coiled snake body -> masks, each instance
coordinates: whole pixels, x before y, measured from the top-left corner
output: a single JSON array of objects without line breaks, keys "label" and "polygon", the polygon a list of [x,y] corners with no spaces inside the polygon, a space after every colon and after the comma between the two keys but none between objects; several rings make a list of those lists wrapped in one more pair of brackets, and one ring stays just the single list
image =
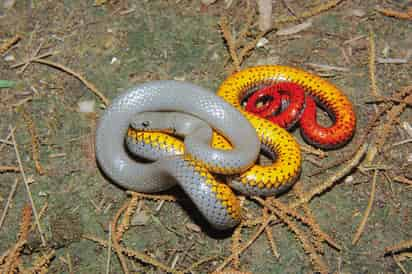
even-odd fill
[{"label": "coiled snake body", "polygon": [[[356,117],[351,103],[347,97],[335,86],[329,82],[311,73],[295,68],[284,66],[260,66],[246,69],[228,78],[223,85],[219,94],[232,104],[238,101],[233,95],[232,90],[245,90],[253,88],[255,90],[261,87],[267,87],[257,92],[251,96],[251,101],[247,103],[246,109],[259,115],[266,117],[275,123],[287,128],[299,119],[289,119],[301,114],[299,123],[302,137],[309,143],[317,147],[325,149],[333,149],[338,148],[344,145],[351,139],[354,134],[356,125]],[[291,99],[288,107],[278,115],[269,117],[268,113],[262,110],[270,110],[269,106],[261,109],[261,114],[253,105],[258,99],[258,97],[270,94],[271,84],[273,89],[289,92],[288,96]],[[324,127],[318,124],[316,120],[316,105],[315,101],[326,111],[333,121],[333,125],[329,127]],[[275,109],[280,103],[276,99],[273,103]],[[304,105],[302,95],[305,90],[306,94],[306,99]]]},{"label": "coiled snake body", "polygon": [[[192,84],[174,81],[154,81],[133,88],[116,98],[104,113],[99,122],[96,135],[96,156],[102,170],[116,183],[128,189],[143,192],[156,192],[169,188],[176,180],[194,202],[204,216],[215,228],[222,229],[232,227],[240,221],[240,209],[238,201],[228,186],[217,181],[209,171],[226,174],[232,174],[230,181],[231,186],[248,195],[271,195],[287,189],[295,180],[300,171],[301,157],[299,147],[292,137],[283,129],[259,117],[250,115],[246,120],[238,110],[211,92]],[[200,127],[199,131],[192,132],[193,136],[186,137],[184,149],[182,143],[174,137],[162,133],[134,131],[128,128],[136,114],[151,111],[176,111],[193,115],[210,125],[215,131],[212,138],[215,149],[209,148],[205,145],[205,138],[199,142],[195,137],[210,136],[206,127]],[[123,141],[128,131],[128,145],[137,145],[136,151],[141,150],[154,154],[151,159],[155,160],[162,154],[168,156],[149,164],[142,164],[131,158],[125,148]],[[272,165],[268,166],[253,165],[258,155],[260,147],[259,140],[264,148],[271,150],[276,155],[276,159]]]}]

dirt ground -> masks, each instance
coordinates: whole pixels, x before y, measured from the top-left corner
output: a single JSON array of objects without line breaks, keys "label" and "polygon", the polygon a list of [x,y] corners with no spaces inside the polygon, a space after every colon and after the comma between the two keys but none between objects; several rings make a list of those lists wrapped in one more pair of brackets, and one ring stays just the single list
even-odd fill
[{"label": "dirt ground", "polygon": [[[94,237],[106,242],[112,231],[110,225],[119,209],[130,201],[131,196],[107,180],[96,166],[93,146],[96,121],[103,111],[104,103],[80,78],[85,79],[110,100],[126,88],[136,84],[158,79],[186,80],[216,90],[233,68],[229,52],[219,26],[221,16],[227,16],[230,32],[238,42],[250,43],[258,34],[254,5],[248,9],[246,0],[219,0],[206,8],[199,0],[38,1],[3,1],[0,5],[12,4],[10,8],[0,7],[0,81],[0,111],[0,211],[4,218],[0,224],[0,270],[13,263],[20,272],[48,273],[125,273],[116,251],[108,257],[108,248],[90,239]],[[412,118],[411,106],[412,52],[412,28],[411,1],[401,0],[393,1],[347,0],[310,16],[306,14],[329,2],[316,0],[307,1],[286,0],[274,2],[274,30],[265,35],[267,43],[251,50],[242,63],[242,68],[263,64],[280,64],[298,67],[317,74],[337,85],[351,99],[357,114],[357,131],[352,141],[343,148],[326,152],[326,158],[304,150],[300,185],[304,193],[329,180],[349,164],[362,143],[369,143],[368,159],[354,166],[346,176],[312,199],[300,213],[311,219],[340,246],[339,250],[328,245],[299,220],[288,217],[305,234],[316,249],[315,256],[323,262],[330,273],[412,273]],[[175,189],[165,194],[177,197],[176,203],[140,197],[131,218],[131,223],[121,239],[120,245],[134,251],[122,256],[130,273],[166,273],[165,269],[155,263],[160,262],[177,273],[200,261],[187,273],[211,273],[232,254],[232,240],[243,245],[258,231],[262,222],[246,225],[242,229],[223,233],[211,230],[181,190]],[[269,226],[241,255],[238,264],[235,259],[224,268],[240,271],[231,273],[313,273],[318,267],[291,226],[273,219]],[[262,206],[252,199],[245,199],[243,204],[246,218],[262,220]],[[29,187],[39,220],[44,239],[40,238],[34,215],[30,219],[30,199],[23,176]],[[371,210],[359,239],[354,245],[353,240],[367,209],[372,194]],[[250,31],[246,36],[238,37],[250,14],[254,15]],[[403,12],[404,18],[393,17],[379,11],[379,7]],[[95,102],[92,113],[79,112],[79,103]],[[278,198],[286,205],[296,197],[293,191]],[[20,170],[11,131],[13,130],[24,173]],[[267,232],[276,245],[279,257],[273,255]],[[392,252],[386,248],[405,242],[405,247]],[[303,144],[300,133],[296,130],[291,133]],[[373,92],[372,78],[376,78],[377,94]],[[309,24],[301,30],[293,29],[297,24]],[[292,18],[289,23],[281,23],[284,17]],[[372,127],[368,128],[373,118],[378,117]],[[376,45],[371,51],[371,40]],[[338,161],[338,166],[328,166]],[[378,149],[373,158],[374,147]]]}]

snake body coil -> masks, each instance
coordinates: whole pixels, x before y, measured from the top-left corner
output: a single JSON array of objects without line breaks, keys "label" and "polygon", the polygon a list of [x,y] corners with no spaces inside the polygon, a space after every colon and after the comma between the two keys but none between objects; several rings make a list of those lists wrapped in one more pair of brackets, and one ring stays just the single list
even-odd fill
[{"label": "snake body coil", "polygon": [[[209,165],[218,167],[228,173],[237,173],[248,169],[256,160],[260,149],[259,142],[254,129],[246,119],[235,109],[226,102],[211,92],[193,84],[175,81],[153,81],[135,87],[118,96],[106,110],[99,121],[96,134],[96,157],[103,172],[116,183],[125,188],[142,192],[157,192],[168,188],[173,185],[174,179],[180,182],[183,188],[192,198],[204,216],[217,228],[223,229],[234,226],[239,220],[239,207],[232,201],[236,200],[227,185],[219,185],[207,171]],[[234,148],[230,150],[201,150],[196,147],[191,148],[195,155],[187,154],[183,157],[179,156],[162,159],[150,164],[142,164],[131,158],[125,148],[124,141],[132,118],[135,114],[147,111],[178,111],[191,114],[205,121],[231,142]]]},{"label": "snake body coil", "polygon": [[[338,88],[329,82],[313,74],[295,68],[284,66],[259,66],[243,70],[229,77],[223,84],[218,94],[225,98],[230,104],[238,103],[239,100],[238,96],[242,96],[249,90],[256,90],[263,87],[274,85],[285,85],[289,82],[301,86],[306,92],[305,109],[300,119],[301,133],[305,140],[318,147],[326,149],[332,149],[340,147],[348,142],[352,137],[355,131],[356,123],[356,117],[350,101]],[[316,122],[316,106],[315,101],[321,105],[327,112],[333,120],[333,125],[329,127],[323,127]],[[289,117],[287,113],[281,113],[282,117],[272,118],[277,124],[288,127],[285,118]],[[291,109],[296,112],[296,107]]]},{"label": "snake body coil", "polygon": [[[193,201],[208,221],[216,228],[223,229],[232,227],[240,221],[240,207],[238,201],[228,186],[217,181],[210,172],[233,174],[228,181],[231,186],[246,195],[272,195],[284,191],[294,183],[300,171],[301,157],[298,145],[287,131],[262,118],[249,115],[249,123],[235,108],[207,90],[191,84],[172,81],[157,81],[138,86],[119,96],[106,111],[99,122],[96,137],[96,155],[101,168],[113,181],[126,188],[143,192],[154,192],[163,190],[171,186],[177,181]],[[204,147],[204,138],[200,135],[209,131],[202,123],[186,137],[184,143],[172,136],[158,132],[140,132],[128,127],[134,123],[138,113],[147,113],[153,111],[177,111],[186,113],[195,117],[188,120],[199,119],[213,128],[212,139],[213,149]],[[259,139],[263,148],[276,156],[272,165],[267,166],[253,165],[259,151]],[[130,157],[123,143],[127,131],[126,145],[132,153],[156,161],[150,164],[140,164]],[[171,122],[184,120],[170,118]],[[199,143],[193,136],[203,140]],[[147,124],[144,120],[142,126]]]}]

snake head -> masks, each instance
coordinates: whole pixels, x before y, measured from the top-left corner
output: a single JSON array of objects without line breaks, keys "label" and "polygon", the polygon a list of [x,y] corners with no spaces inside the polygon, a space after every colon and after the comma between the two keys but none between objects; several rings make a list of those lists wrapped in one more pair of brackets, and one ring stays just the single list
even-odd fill
[{"label": "snake head", "polygon": [[154,132],[161,132],[172,133],[173,129],[168,121],[167,117],[167,113],[161,112],[143,112],[137,114],[133,116],[130,122],[130,127],[134,129],[139,131]]}]

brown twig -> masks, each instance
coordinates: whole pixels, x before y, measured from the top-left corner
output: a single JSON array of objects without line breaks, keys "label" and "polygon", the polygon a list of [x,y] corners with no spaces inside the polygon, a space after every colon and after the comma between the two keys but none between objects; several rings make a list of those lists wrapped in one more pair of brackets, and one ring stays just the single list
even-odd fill
[{"label": "brown twig", "polygon": [[[288,217],[288,213],[284,211],[285,207],[282,206],[278,207],[275,205],[280,205],[280,203],[274,203],[275,208],[262,199],[258,197],[251,197],[262,205],[266,207],[274,214],[285,223],[288,227],[296,236],[301,242],[304,249],[308,254],[316,270],[321,273],[329,273],[328,268],[318,254],[316,250],[308,238],[303,231],[298,228],[296,224],[291,221]],[[271,199],[272,203],[275,199]]]},{"label": "brown twig", "polygon": [[412,106],[412,100],[408,98],[406,99],[400,99],[392,97],[388,97],[377,95],[379,96],[375,96],[376,99],[373,99],[365,101],[364,103],[372,103],[389,102],[395,102],[405,104],[411,106]]},{"label": "brown twig", "polygon": [[[167,272],[168,273],[179,273],[179,271],[176,271],[165,265],[161,263],[149,256],[143,253],[136,251],[120,246],[119,247],[119,248],[121,252],[129,257],[132,257],[137,259],[145,263],[150,264],[157,267],[162,270]],[[105,247],[108,247],[108,242],[91,235],[84,235],[83,237],[86,239],[96,242]]]},{"label": "brown twig", "polygon": [[0,173],[5,172],[20,172],[20,168],[15,166],[0,166]]},{"label": "brown twig", "polygon": [[222,269],[228,265],[226,264],[228,264],[240,254],[246,250],[261,234],[273,219],[271,218],[267,218],[261,225],[257,231],[249,238],[248,242],[241,246],[236,254],[232,254],[223,261],[214,271],[214,272],[218,272],[224,270]]},{"label": "brown twig", "polygon": [[18,267],[21,261],[20,258],[21,252],[28,238],[28,235],[30,230],[32,214],[32,207],[27,203],[22,210],[22,216],[18,235],[18,239],[15,245],[11,248],[1,257],[0,262],[0,267],[1,265],[0,272],[3,273],[14,273]]},{"label": "brown twig", "polygon": [[246,10],[248,11],[246,15],[247,16],[246,21],[242,28],[239,32],[237,36],[237,38],[235,42],[235,46],[237,49],[241,47],[243,45],[239,42],[246,39],[246,37],[250,31],[251,28],[254,21],[253,19],[254,19],[255,12],[253,7],[251,7],[250,2],[249,0],[245,2],[247,3],[247,5],[245,9]]},{"label": "brown twig", "polygon": [[111,255],[112,253],[112,242],[114,242],[110,239],[112,239],[112,228],[113,227],[109,226],[108,245],[108,253],[106,263],[106,274],[110,274]]},{"label": "brown twig", "polygon": [[240,266],[240,254],[239,252],[241,240],[241,231],[243,226],[242,221],[235,229],[232,235],[232,240],[231,251],[234,256],[232,263],[233,267],[238,270]]},{"label": "brown twig", "polygon": [[22,38],[18,35],[16,35],[11,38],[10,38],[5,41],[4,41],[2,45],[0,45],[0,55],[2,55],[4,53],[15,44]]},{"label": "brown twig", "polygon": [[[275,242],[273,238],[272,228],[271,226],[267,226],[265,229],[265,233],[271,250],[274,257],[278,259],[280,258],[280,254],[279,253]],[[262,214],[265,219],[269,218],[269,215],[268,208],[264,207],[262,209],[263,214]]]},{"label": "brown twig", "polygon": [[26,191],[28,195],[34,215],[39,234],[41,239],[43,247],[44,246],[46,246],[46,241],[43,234],[40,223],[39,218],[32,196],[27,178],[25,173],[23,167],[20,156],[14,133],[11,126],[9,126],[9,131],[10,129],[13,144],[15,151],[16,156],[19,166],[21,175],[22,175],[25,187],[26,187]]},{"label": "brown twig", "polygon": [[86,80],[83,76],[68,68],[60,64],[50,61],[42,59],[37,58],[32,60],[32,62],[34,62],[48,65],[55,68],[59,69],[77,78],[78,79],[87,87],[103,102],[105,106],[109,105],[109,100],[90,82]]},{"label": "brown twig", "polygon": [[125,192],[133,196],[134,195],[141,198],[153,200],[162,201],[170,201],[168,202],[176,201],[176,197],[175,197],[171,195],[164,195],[150,194],[137,192],[131,191],[127,191]]},{"label": "brown twig", "polygon": [[352,245],[354,245],[359,241],[360,237],[363,232],[368,218],[372,209],[373,204],[376,191],[376,182],[378,170],[375,170],[373,176],[372,182],[371,191],[369,199],[368,204],[363,217],[356,232],[352,241]]},{"label": "brown twig", "polygon": [[218,258],[218,256],[209,256],[204,258],[203,258],[189,266],[189,267],[182,271],[182,273],[188,273],[193,272],[193,269],[195,269],[199,266],[207,262],[214,260]]},{"label": "brown twig", "polygon": [[309,218],[308,216],[304,216],[300,214],[295,210],[289,206],[285,205],[273,197],[267,198],[266,201],[258,197],[251,197],[255,200],[260,204],[268,209],[273,212],[280,209],[283,213],[288,215],[300,221],[311,229],[315,235],[319,237],[321,241],[324,241],[337,250],[341,250],[341,248],[331,237],[321,230],[320,226],[316,222],[313,218]]},{"label": "brown twig", "polygon": [[11,140],[11,136],[12,132],[14,132],[16,128],[14,127],[13,126],[12,131],[10,131],[5,139],[1,141],[0,150],[0,151],[5,147],[3,146],[9,145],[13,145],[13,143],[8,141],[10,138]]},{"label": "brown twig", "polygon": [[323,151],[320,149],[315,148],[306,144],[299,143],[299,145],[302,151],[306,153],[312,154],[322,159],[328,157],[328,156],[327,152]]},{"label": "brown twig", "polygon": [[360,163],[368,148],[368,144],[363,144],[359,149],[352,159],[343,167],[339,170],[332,176],[327,179],[324,183],[312,189],[304,194],[304,196],[298,199],[294,202],[290,204],[290,208],[295,208],[303,203],[306,203],[313,199],[315,196],[319,195],[332,187],[334,184],[345,176],[355,167]]},{"label": "brown twig", "polygon": [[33,120],[29,114],[23,109],[22,111],[24,119],[25,120],[31,136],[31,142],[32,156],[35,166],[35,168],[39,175],[41,175],[45,174],[45,172],[40,162],[39,142],[36,129]]},{"label": "brown twig", "polygon": [[295,14],[294,16],[282,16],[278,17],[275,21],[275,25],[280,24],[288,23],[297,21],[311,17],[312,17],[323,12],[331,9],[335,7],[339,4],[345,0],[332,0],[327,2],[326,2],[319,5],[313,8],[299,14]]},{"label": "brown twig", "polygon": [[124,257],[123,256],[122,252],[121,247],[118,241],[117,236],[115,232],[117,231],[116,228],[117,223],[122,213],[126,210],[128,206],[128,202],[126,202],[117,212],[114,217],[111,223],[111,235],[112,235],[111,239],[113,247],[114,251],[115,250],[122,267],[124,273],[127,274],[129,273],[128,267]]},{"label": "brown twig", "polygon": [[376,52],[375,39],[375,35],[371,26],[370,25],[369,34],[369,67],[369,76],[370,80],[371,92],[373,96],[377,96],[379,95],[376,78]]},{"label": "brown twig", "polygon": [[[313,228],[312,229],[314,233],[319,239],[328,243],[329,245],[337,250],[341,250],[341,248],[328,234],[324,233],[323,233],[312,212],[308,204],[304,202],[301,206],[301,207],[306,217],[310,220],[311,220]],[[300,182],[297,182],[293,188],[294,193],[296,193],[296,196],[300,198],[304,195]],[[320,241],[315,241],[315,246]]]},{"label": "brown twig", "polygon": [[2,226],[7,215],[8,210],[12,201],[14,195],[18,185],[19,180],[16,178],[11,190],[8,196],[8,198],[5,206],[2,212],[2,215],[0,219],[0,230]]},{"label": "brown twig", "polygon": [[[400,122],[400,116],[405,109],[407,105],[403,103],[398,104],[389,104],[390,106],[387,111],[387,120],[380,130],[376,143],[378,151],[380,151],[387,140],[387,137],[391,131],[394,125]],[[403,99],[406,101],[412,101],[412,86],[408,86],[403,88],[393,96],[398,99]]]},{"label": "brown twig", "polygon": [[50,251],[39,257],[38,257],[34,263],[33,267],[31,267],[27,270],[23,272],[25,273],[35,274],[40,273],[47,273],[48,271],[48,267],[51,261],[55,256],[55,250],[50,250]]},{"label": "brown twig", "polygon": [[397,253],[402,251],[406,249],[412,248],[412,239],[404,241],[403,241],[395,245],[391,246],[385,248],[385,254],[392,253]]},{"label": "brown twig", "polygon": [[233,39],[229,26],[228,21],[226,17],[222,16],[220,22],[220,26],[223,36],[226,41],[229,51],[231,57],[236,71],[240,71],[240,65],[241,63],[236,52],[235,40]]},{"label": "brown twig", "polygon": [[393,17],[400,19],[408,20],[412,20],[412,10],[411,6],[406,12],[400,12],[395,10],[383,8],[377,7],[376,10],[386,16]]},{"label": "brown twig", "polygon": [[395,181],[409,185],[411,185],[412,187],[412,180],[409,179],[403,176],[397,176],[393,178],[394,181],[395,179]]},{"label": "brown twig", "polygon": [[252,41],[245,45],[244,46],[241,50],[239,54],[239,59],[241,65],[245,59],[251,52],[254,48],[256,48],[257,43],[271,30],[266,30],[268,31],[261,31]]},{"label": "brown twig", "polygon": [[129,202],[126,210],[123,216],[122,221],[117,228],[117,231],[116,231],[112,233],[116,233],[116,238],[119,243],[124,233],[128,228],[130,223],[130,219],[131,215],[133,215],[136,209],[139,198],[139,196],[135,193],[137,192],[131,192],[132,197]]}]

